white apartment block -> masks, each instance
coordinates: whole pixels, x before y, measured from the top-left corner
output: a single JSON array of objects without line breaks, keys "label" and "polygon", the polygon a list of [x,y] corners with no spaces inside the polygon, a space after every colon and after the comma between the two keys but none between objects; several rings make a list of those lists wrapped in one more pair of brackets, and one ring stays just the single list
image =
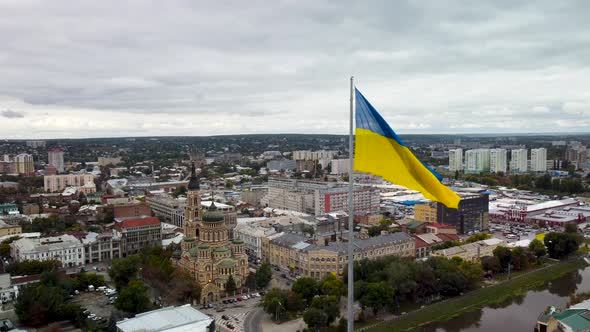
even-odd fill
[{"label": "white apartment block", "polygon": [[54,260],[60,261],[64,267],[82,266],[85,262],[85,257],[84,246],[81,241],[71,235],[61,235],[59,236],[40,238],[22,238],[10,244],[12,258],[19,262],[27,260],[35,260],[39,261]]},{"label": "white apartment block", "polygon": [[546,172],[547,170],[547,150],[544,148],[539,148],[537,149],[531,149],[531,159],[530,170],[533,172]]},{"label": "white apartment block", "polygon": [[334,159],[330,161],[331,169],[331,174],[339,175],[346,174],[349,172],[350,168],[350,159]]},{"label": "white apartment block", "polygon": [[528,170],[528,165],[527,150],[525,149],[516,149],[511,151],[510,171],[514,173],[526,173]]},{"label": "white apartment block", "polygon": [[495,173],[506,173],[507,169],[507,150],[505,149],[491,149],[490,152],[490,172]]},{"label": "white apartment block", "polygon": [[255,260],[262,260],[262,239],[267,237],[276,233],[275,229],[271,227],[264,227],[254,224],[251,223],[247,224],[243,224],[237,225],[234,231],[234,237],[243,241],[245,246],[245,250],[249,257]]},{"label": "white apartment block", "polygon": [[463,169],[463,150],[460,148],[456,149],[453,149],[449,150],[449,170],[452,171],[462,171]]},{"label": "white apartment block", "polygon": [[[348,211],[348,196],[349,198],[348,188],[342,187],[338,188],[332,188],[324,190],[315,191],[315,215],[319,216],[338,211]],[[353,205],[355,213],[363,213],[367,212],[372,213],[379,210],[380,198],[380,193],[372,188],[355,188],[353,192]]]},{"label": "white apartment block", "polygon": [[48,164],[53,165],[56,169],[58,173],[63,173],[64,171],[64,151],[60,149],[53,149],[48,151]]},{"label": "white apartment block", "polygon": [[94,175],[92,174],[83,173],[79,174],[50,175],[44,175],[44,188],[45,192],[59,192],[63,191],[67,187],[91,187],[94,183]]},{"label": "white apartment block", "polygon": [[338,151],[318,150],[319,151],[299,150],[297,151],[293,151],[293,160],[320,160],[325,159],[332,160],[338,153]]},{"label": "white apartment block", "polygon": [[466,173],[474,173],[476,174],[484,172],[490,172],[490,149],[475,149],[466,151],[465,155],[466,163],[465,161],[466,167]]}]

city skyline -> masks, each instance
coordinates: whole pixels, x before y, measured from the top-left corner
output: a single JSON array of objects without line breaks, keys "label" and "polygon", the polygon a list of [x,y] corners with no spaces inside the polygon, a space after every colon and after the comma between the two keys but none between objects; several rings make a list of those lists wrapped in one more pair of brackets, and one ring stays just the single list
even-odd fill
[{"label": "city skyline", "polygon": [[0,4],[0,10],[7,15],[1,31],[6,42],[0,53],[0,122],[4,123],[1,139],[163,136],[205,136],[217,134],[306,133],[346,134],[348,126],[348,77],[354,74],[359,88],[375,105],[399,134],[428,134],[586,132],[590,122],[590,97],[583,88],[589,84],[587,44],[579,32],[588,27],[583,2],[557,3],[546,1],[532,4],[501,2],[472,4],[468,8],[458,3],[434,4],[376,2],[369,6],[354,3],[333,5],[305,2],[274,4],[227,5],[174,2],[149,6],[138,3],[104,2],[77,6],[40,2],[7,2]]}]

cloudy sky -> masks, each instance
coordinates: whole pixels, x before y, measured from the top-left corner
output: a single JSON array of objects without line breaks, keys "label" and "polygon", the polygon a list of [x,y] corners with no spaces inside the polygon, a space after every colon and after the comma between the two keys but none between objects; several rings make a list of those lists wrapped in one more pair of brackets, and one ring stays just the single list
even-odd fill
[{"label": "cloudy sky", "polygon": [[349,75],[355,75],[358,88],[378,108],[397,133],[587,132],[590,127],[590,2],[584,1],[300,1],[57,1],[0,0],[0,138],[51,138],[279,133],[347,133]]}]

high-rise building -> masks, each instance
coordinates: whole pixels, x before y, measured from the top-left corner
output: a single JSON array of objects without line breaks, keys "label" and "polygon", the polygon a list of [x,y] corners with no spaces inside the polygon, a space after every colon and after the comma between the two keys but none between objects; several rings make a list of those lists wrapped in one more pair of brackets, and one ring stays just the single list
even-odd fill
[{"label": "high-rise building", "polygon": [[456,149],[453,149],[449,150],[449,170],[452,171],[459,171],[463,170],[463,150],[460,148]]},{"label": "high-rise building", "polygon": [[20,154],[14,157],[16,168],[16,172],[19,174],[30,175],[34,174],[34,165],[33,156],[29,154]]},{"label": "high-rise building", "polygon": [[494,149],[490,150],[490,172],[495,173],[506,173],[507,169],[507,150],[505,149]]},{"label": "high-rise building", "polygon": [[48,163],[56,168],[57,172],[60,173],[64,172],[64,154],[63,150],[59,149],[52,149],[48,151]]},{"label": "high-rise building", "polygon": [[575,164],[576,168],[583,168],[588,159],[588,150],[586,146],[584,146],[579,142],[571,141],[573,142],[569,142],[568,148],[566,150],[566,160],[567,160]]},{"label": "high-rise building", "polygon": [[333,159],[330,164],[331,166],[331,174],[341,175],[342,174],[347,174],[349,171],[350,167],[350,159]]},{"label": "high-rise building", "polygon": [[490,172],[490,149],[475,149],[473,150],[468,150],[465,155],[466,161],[466,173],[474,173],[476,174],[484,172]]},{"label": "high-rise building", "polygon": [[527,150],[525,149],[515,149],[511,151],[510,171],[513,173],[524,173],[528,171],[527,156]]},{"label": "high-rise building", "polygon": [[544,148],[539,148],[537,149],[531,149],[531,169],[529,169],[533,172],[546,172],[547,170],[547,150]]}]

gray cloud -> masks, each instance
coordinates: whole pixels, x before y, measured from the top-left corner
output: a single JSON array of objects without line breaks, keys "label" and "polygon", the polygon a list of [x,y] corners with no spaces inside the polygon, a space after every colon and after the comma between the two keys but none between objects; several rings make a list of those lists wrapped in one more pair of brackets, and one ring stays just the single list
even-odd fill
[{"label": "gray cloud", "polygon": [[430,2],[401,1],[275,2],[260,1],[223,3],[178,0],[147,4],[141,1],[107,1],[66,4],[30,1],[0,2],[3,18],[0,22],[0,102],[12,109],[24,110],[34,122],[12,117],[12,125],[1,133],[7,137],[71,137],[137,135],[198,135],[272,132],[345,133],[347,129],[348,77],[354,74],[362,91],[399,133],[434,133],[588,131],[583,118],[589,114],[590,96],[584,88],[590,84],[590,45],[588,12],[590,5],[587,1],[483,1],[466,4],[460,1]]},{"label": "gray cloud", "polygon": [[4,110],[0,111],[0,116],[11,119],[12,118],[24,118],[24,113],[22,112],[13,111],[8,109],[9,110]]}]

